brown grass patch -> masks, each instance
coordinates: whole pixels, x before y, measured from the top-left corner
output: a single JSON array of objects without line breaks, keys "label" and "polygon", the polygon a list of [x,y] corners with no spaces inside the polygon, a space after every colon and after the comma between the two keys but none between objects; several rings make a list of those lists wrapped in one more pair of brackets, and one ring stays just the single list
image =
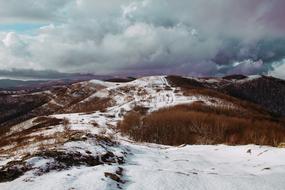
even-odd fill
[{"label": "brown grass patch", "polygon": [[239,116],[239,112],[232,111],[227,108],[215,108],[203,106],[191,105],[183,105],[162,109],[145,116],[144,116],[137,112],[131,112],[126,115],[122,122],[118,123],[118,127],[122,133],[129,135],[135,140],[139,141],[148,142],[171,145],[190,144],[228,144],[232,145],[243,144],[254,144],[278,146],[280,143],[285,141],[285,128],[283,123],[264,119],[250,118],[244,118]]},{"label": "brown grass patch", "polygon": [[106,109],[107,108],[112,105],[112,99],[110,98],[98,98],[96,97],[91,100],[90,100],[76,104],[66,110],[66,112],[71,113],[88,113],[96,111],[100,111],[104,112]]}]

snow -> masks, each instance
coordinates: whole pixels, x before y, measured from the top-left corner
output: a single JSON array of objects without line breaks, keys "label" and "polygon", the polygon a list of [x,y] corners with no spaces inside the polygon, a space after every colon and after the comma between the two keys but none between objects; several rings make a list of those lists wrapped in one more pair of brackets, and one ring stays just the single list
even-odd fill
[{"label": "snow", "polygon": [[[270,147],[260,147],[252,145],[244,146],[238,146],[234,147],[222,145],[218,146],[188,146],[180,148],[175,147],[161,148],[156,148],[139,145],[131,145],[134,155],[129,158],[128,163],[124,168],[126,169],[126,175],[130,182],[126,189],[132,190],[143,189],[194,189],[198,190],[211,189],[244,189],[284,189],[285,185],[284,176],[285,178],[285,154],[284,150]],[[251,149],[251,154],[246,152]]]},{"label": "snow", "polygon": [[37,190],[41,189],[60,190],[78,189],[87,190],[91,189],[96,190],[113,189],[117,189],[116,183],[115,183],[110,179],[105,178],[104,172],[115,172],[116,167],[108,165],[100,165],[95,167],[73,167],[72,169],[63,171],[54,171],[44,175],[35,177],[34,175],[30,173],[15,180],[13,184],[9,183],[4,183],[0,184],[0,189],[2,190],[6,189],[13,190]]},{"label": "snow", "polygon": [[[121,165],[124,170],[124,178],[127,182],[121,185],[123,189],[133,190],[172,189],[188,189],[205,190],[209,189],[254,190],[266,190],[270,189],[279,190],[283,190],[285,186],[284,176],[285,177],[285,150],[271,147],[262,147],[254,145],[240,146],[228,146],[224,145],[212,146],[198,145],[192,146],[176,147],[148,144],[131,143],[122,141],[122,145],[129,149],[131,153],[128,157],[125,164]],[[4,183],[0,184],[0,189],[7,189],[11,190],[16,189],[55,189],[59,190],[68,189],[92,189],[97,190],[117,189],[117,183],[105,177],[104,172],[114,173],[118,165],[113,164],[111,165],[102,165],[94,167],[75,167],[69,170],[63,171],[52,172],[36,177],[29,173],[9,183]],[[39,162],[44,163],[48,161],[35,158],[29,162],[39,167]],[[251,149],[251,153],[247,152]]]},{"label": "snow", "polygon": [[116,86],[117,83],[108,82],[99,80],[94,80],[96,79],[90,81],[90,83],[94,85],[98,85],[108,87],[112,87]]},{"label": "snow", "polygon": [[10,130],[7,134],[6,132],[6,136],[10,135],[17,132],[22,131],[31,127],[34,125],[33,121],[35,118],[31,119],[30,119],[26,121],[16,125],[10,128]]},{"label": "snow", "polygon": [[[139,190],[162,190],[181,189],[210,190],[215,189],[222,190],[226,189],[237,190],[261,190],[266,189],[285,190],[285,149],[271,147],[251,145],[241,146],[211,145],[198,145],[192,146],[188,145],[176,147],[145,143],[139,143],[133,142],[126,137],[122,137],[109,127],[121,120],[124,113],[139,105],[150,108],[150,112],[169,106],[194,102],[201,100],[210,105],[218,106],[222,100],[210,101],[208,96],[185,96],[175,88],[170,87],[164,75],[141,78],[127,83],[114,83],[95,80],[89,81],[94,85],[100,85],[105,87],[90,96],[102,98],[107,96],[113,99],[115,103],[104,112],[64,114],[51,115],[57,118],[67,118],[69,122],[69,130],[100,135],[113,135],[115,140],[120,144],[115,146],[101,144],[91,139],[83,141],[69,141],[57,146],[58,150],[75,151],[84,154],[88,151],[92,155],[99,155],[109,151],[120,157],[124,157],[126,163],[122,164],[117,163],[100,165],[92,167],[83,166],[61,171],[52,171],[37,177],[31,170],[13,181],[0,184],[0,190],[36,190],[40,189],[51,190],[81,189],[108,190],[118,189]],[[54,159],[35,157],[27,161],[34,167],[43,168]],[[104,172],[115,173],[119,167],[123,168],[122,180],[126,183],[119,183],[105,176]],[[66,130],[60,124],[44,131],[35,131],[32,135],[49,135]],[[31,127],[32,119],[14,127],[11,133]],[[39,143],[35,143],[27,149],[19,152],[32,151],[36,149]],[[6,164],[11,158],[2,159],[0,154],[0,165]],[[50,139],[47,144],[54,143]],[[96,122],[98,126],[91,124]]]},{"label": "snow", "polygon": [[109,97],[108,96],[109,94],[108,90],[102,90],[94,94],[94,97],[103,98]]},{"label": "snow", "polygon": [[243,83],[251,81],[258,79],[262,77],[261,75],[251,75],[246,78],[241,80],[236,81],[239,83]]},{"label": "snow", "polygon": [[51,159],[46,159],[39,157],[35,157],[30,159],[27,161],[28,164],[33,166],[34,167],[42,167],[42,166],[52,162],[55,160]]},{"label": "snow", "polygon": [[[164,107],[170,106],[174,106],[180,104],[187,104],[192,103],[196,101],[203,101],[207,104],[214,104],[209,101],[209,97],[201,95],[199,96],[184,96],[180,93],[175,92],[175,88],[171,87],[165,77],[166,76],[153,76],[149,77],[145,77],[126,83],[120,83],[119,85],[113,86],[107,88],[102,90],[103,92],[98,91],[95,95],[103,97],[102,93],[106,95],[106,91],[111,92],[112,95],[108,96],[113,98],[116,102],[114,107],[109,108],[109,110],[112,110],[117,113],[120,112],[120,109],[123,109],[127,111],[131,110],[134,106],[142,106],[150,108],[150,112],[157,110]],[[121,89],[125,88],[130,89],[127,94]],[[139,92],[146,92],[142,94]],[[219,102],[218,98],[216,101]],[[170,89],[165,89],[168,87]]]},{"label": "snow", "polygon": [[54,126],[50,129],[40,130],[36,132],[29,134],[28,136],[32,137],[37,136],[51,136],[58,132],[64,132],[64,127],[60,125],[58,126]]}]

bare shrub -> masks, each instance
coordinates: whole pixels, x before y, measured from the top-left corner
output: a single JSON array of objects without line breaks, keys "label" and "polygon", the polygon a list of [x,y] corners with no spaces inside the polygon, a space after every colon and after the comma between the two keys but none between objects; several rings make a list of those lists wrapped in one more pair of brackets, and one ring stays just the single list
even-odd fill
[{"label": "bare shrub", "polygon": [[187,144],[218,144],[222,143],[234,145],[239,144],[253,144],[279,146],[278,144],[285,141],[285,128],[280,123],[270,120],[251,118],[245,118],[238,116],[238,113],[231,113],[231,109],[215,108],[199,107],[196,105],[182,105],[173,107],[161,109],[148,115],[144,116],[136,112],[131,112],[125,116],[123,120],[118,124],[118,128],[125,134],[130,135],[134,140],[148,142],[152,142],[162,144],[174,145]]},{"label": "bare shrub", "polygon": [[30,131],[30,130],[34,131],[38,129],[47,127],[54,126],[61,124],[63,124],[65,122],[64,119],[60,119],[52,117],[47,117],[43,116],[41,117],[37,117],[34,121],[33,119],[33,123],[35,123],[35,125],[27,130],[25,131]]},{"label": "bare shrub", "polygon": [[138,134],[140,130],[136,129],[140,127],[141,127],[141,114],[140,114],[137,112],[132,111],[132,112],[127,113],[122,121],[118,123],[118,127],[121,131],[122,132],[131,136],[135,138],[136,139],[138,139]]},{"label": "bare shrub", "polygon": [[137,112],[143,115],[144,115],[148,112],[149,108],[147,107],[136,105],[133,109],[133,111]]}]

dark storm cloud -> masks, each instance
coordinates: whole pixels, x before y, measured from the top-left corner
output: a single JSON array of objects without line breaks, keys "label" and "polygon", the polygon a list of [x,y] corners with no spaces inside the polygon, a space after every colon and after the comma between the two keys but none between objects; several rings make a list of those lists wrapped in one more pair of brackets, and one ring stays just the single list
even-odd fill
[{"label": "dark storm cloud", "polygon": [[272,39],[261,39],[258,41],[253,43],[247,44],[243,44],[238,40],[228,40],[225,45],[222,46],[219,51],[213,59],[216,63],[222,65],[232,63],[238,61],[242,61],[246,59],[250,59],[256,61],[260,59],[267,63],[271,63],[277,61],[279,61],[285,57],[285,38],[274,38]]},{"label": "dark storm cloud", "polygon": [[24,69],[12,69],[10,70],[0,70],[0,78],[14,78],[33,79],[60,79],[69,78],[74,76],[78,76],[78,74],[75,74],[63,73],[51,70],[42,70]]},{"label": "dark storm cloud", "polygon": [[213,1],[205,0],[112,0],[104,1],[82,0],[60,1],[44,1],[26,0],[22,9],[13,0],[9,3],[0,0],[0,6],[6,7],[5,11],[0,11],[0,19],[7,21],[11,20],[24,22],[36,20],[40,18],[51,24],[39,29],[34,36],[1,33],[2,43],[0,40],[0,64],[2,69],[16,68],[55,69],[62,72],[133,73],[179,73],[195,75],[218,75],[232,73],[259,74],[273,73],[277,70],[280,76],[283,72],[278,71],[282,67],[285,56],[285,34],[284,13],[285,1],[281,0],[217,0]]}]

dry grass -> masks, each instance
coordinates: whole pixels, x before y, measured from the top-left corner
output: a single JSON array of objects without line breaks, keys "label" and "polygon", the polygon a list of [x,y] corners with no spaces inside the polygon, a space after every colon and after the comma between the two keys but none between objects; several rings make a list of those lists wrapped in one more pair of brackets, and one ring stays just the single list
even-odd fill
[{"label": "dry grass", "polygon": [[112,102],[110,98],[98,98],[96,97],[92,99],[87,101],[78,103],[67,109],[66,112],[71,113],[87,113],[96,111],[100,111],[104,112],[106,109],[107,108],[112,105]]},{"label": "dry grass", "polygon": [[[33,121],[33,126],[27,129],[10,134],[6,135],[2,135],[0,141],[0,154],[11,154],[15,153],[19,150],[24,150],[24,148],[31,145],[36,143],[39,144],[43,144],[43,147],[47,148],[50,146],[54,146],[54,145],[63,143],[69,139],[77,131],[74,131],[70,130],[69,120],[65,118],[63,119],[59,119],[51,117],[46,117],[42,116],[44,117],[39,117],[34,120]],[[64,129],[65,129],[64,132],[56,132],[52,134],[48,135],[44,135],[44,131],[50,128],[50,127],[54,127],[58,125],[63,125]],[[8,146],[10,145],[15,145],[7,149],[3,149],[3,147]],[[41,147],[41,145],[38,146]]]},{"label": "dry grass", "polygon": [[[39,135],[35,135],[32,133],[23,135],[17,134],[12,138],[10,137],[1,140],[1,142],[0,154],[6,154],[11,156],[15,155],[28,154],[32,151],[38,150],[40,151],[52,149],[69,141],[83,140],[82,135],[83,137],[86,133],[81,131],[71,130],[66,130],[62,132],[56,132],[52,134],[48,135],[41,134]],[[1,148],[12,144],[13,144],[13,146],[8,148],[9,149],[1,149]],[[30,147],[34,147],[36,144],[36,148],[30,149],[28,148]]]},{"label": "dry grass", "polygon": [[214,108],[205,106],[193,105],[183,105],[162,109],[145,116],[144,116],[137,112],[131,112],[126,115],[122,122],[118,123],[118,127],[122,133],[129,135],[135,140],[140,141],[171,145],[190,144],[219,144],[221,143],[233,145],[242,144],[254,144],[278,146],[280,142],[285,142],[285,130],[284,123],[252,117],[244,118],[240,116],[238,111],[233,111],[228,108]]}]

